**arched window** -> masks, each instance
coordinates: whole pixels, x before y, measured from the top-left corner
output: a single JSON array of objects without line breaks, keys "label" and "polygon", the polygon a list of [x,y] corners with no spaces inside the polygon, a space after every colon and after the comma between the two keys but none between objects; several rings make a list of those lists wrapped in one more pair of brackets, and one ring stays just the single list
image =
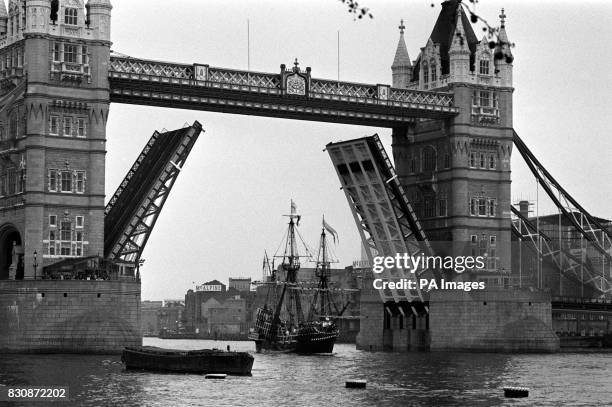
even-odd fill
[{"label": "arched window", "polygon": [[423,164],[422,171],[426,172],[435,171],[436,169],[436,150],[431,146],[425,146],[422,151],[422,159]]},{"label": "arched window", "polygon": [[489,169],[495,169],[496,167],[496,159],[495,154],[491,154],[489,157]]},{"label": "arched window", "polygon": [[429,81],[429,68],[427,62],[424,62],[423,65],[423,80],[424,84],[427,84]]},{"label": "arched window", "polygon": [[469,167],[474,168],[476,167],[476,154],[475,152],[471,152],[470,154]]},{"label": "arched window", "polygon": [[77,8],[68,7],[66,9],[65,7],[64,18],[64,23],[70,25],[77,25],[78,20],[77,17]]},{"label": "arched window", "polygon": [[489,75],[490,73],[490,56],[488,53],[484,52],[485,53],[482,53],[480,57],[479,68],[479,73],[485,75]]},{"label": "arched window", "polygon": [[433,82],[437,81],[437,69],[436,64],[434,60],[433,59],[430,63],[431,77],[431,81]]}]

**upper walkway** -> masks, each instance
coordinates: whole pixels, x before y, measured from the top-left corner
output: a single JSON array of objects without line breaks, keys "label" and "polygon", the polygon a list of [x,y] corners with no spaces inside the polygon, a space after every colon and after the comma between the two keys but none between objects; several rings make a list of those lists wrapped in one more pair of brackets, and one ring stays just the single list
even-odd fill
[{"label": "upper walkway", "polygon": [[124,56],[111,55],[109,71],[110,99],[114,102],[253,115],[392,128],[410,123],[419,118],[445,118],[455,116],[460,110],[453,105],[453,94],[444,92],[433,92],[398,89],[383,84],[364,84],[311,78],[309,67],[304,71],[299,68],[297,60],[291,70],[282,65],[279,73],[265,73],[218,68],[199,64],[180,64],[140,59]]}]

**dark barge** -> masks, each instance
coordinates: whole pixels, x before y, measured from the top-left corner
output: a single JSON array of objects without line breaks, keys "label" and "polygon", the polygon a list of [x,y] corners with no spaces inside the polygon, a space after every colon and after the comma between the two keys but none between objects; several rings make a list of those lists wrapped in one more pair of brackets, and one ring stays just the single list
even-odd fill
[{"label": "dark barge", "polygon": [[252,355],[247,352],[224,351],[217,349],[183,350],[166,349],[149,346],[129,347],[124,349],[121,360],[128,370],[144,370],[183,373],[196,373],[200,374],[221,373],[232,375],[250,375],[254,359]]}]

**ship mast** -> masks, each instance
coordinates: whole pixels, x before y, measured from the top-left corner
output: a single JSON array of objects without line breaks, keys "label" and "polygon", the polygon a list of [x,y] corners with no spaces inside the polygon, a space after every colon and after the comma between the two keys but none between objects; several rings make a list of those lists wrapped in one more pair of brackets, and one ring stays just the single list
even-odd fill
[{"label": "ship mast", "polygon": [[336,261],[331,260],[327,241],[326,228],[330,228],[330,233],[336,238],[337,234],[325,221],[323,218],[316,267],[315,273],[318,278],[318,286],[313,299],[310,319],[313,317],[312,313],[318,313],[319,316],[328,315],[332,315],[332,306],[333,306],[335,316],[339,314],[337,307],[330,294],[329,281],[331,274],[331,263]]},{"label": "ship mast", "polygon": [[275,330],[280,322],[280,315],[284,301],[285,296],[287,296],[285,307],[289,317],[289,328],[293,328],[303,322],[303,315],[300,297],[298,291],[294,288],[297,288],[297,273],[300,268],[300,255],[298,251],[297,244],[296,234],[298,234],[297,230],[301,217],[297,212],[295,203],[291,200],[291,211],[290,215],[286,215],[289,219],[287,237],[285,244],[285,251],[282,257],[281,267],[286,272],[285,281],[275,312],[273,322],[273,327]]}]

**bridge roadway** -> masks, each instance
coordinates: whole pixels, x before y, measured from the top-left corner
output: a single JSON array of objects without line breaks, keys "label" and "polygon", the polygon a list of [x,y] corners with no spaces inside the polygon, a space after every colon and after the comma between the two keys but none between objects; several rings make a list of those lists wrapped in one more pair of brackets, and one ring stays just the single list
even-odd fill
[{"label": "bridge roadway", "polygon": [[189,65],[139,59],[123,56],[111,55],[108,75],[110,84],[110,98],[111,102],[241,114],[392,128],[412,123],[419,118],[441,119],[457,115],[460,108],[453,106],[453,94],[445,92],[431,92],[392,88],[388,85],[341,82],[311,78],[309,67],[303,72],[296,62],[290,70],[282,65],[279,73],[265,73],[218,68],[197,64]]}]

